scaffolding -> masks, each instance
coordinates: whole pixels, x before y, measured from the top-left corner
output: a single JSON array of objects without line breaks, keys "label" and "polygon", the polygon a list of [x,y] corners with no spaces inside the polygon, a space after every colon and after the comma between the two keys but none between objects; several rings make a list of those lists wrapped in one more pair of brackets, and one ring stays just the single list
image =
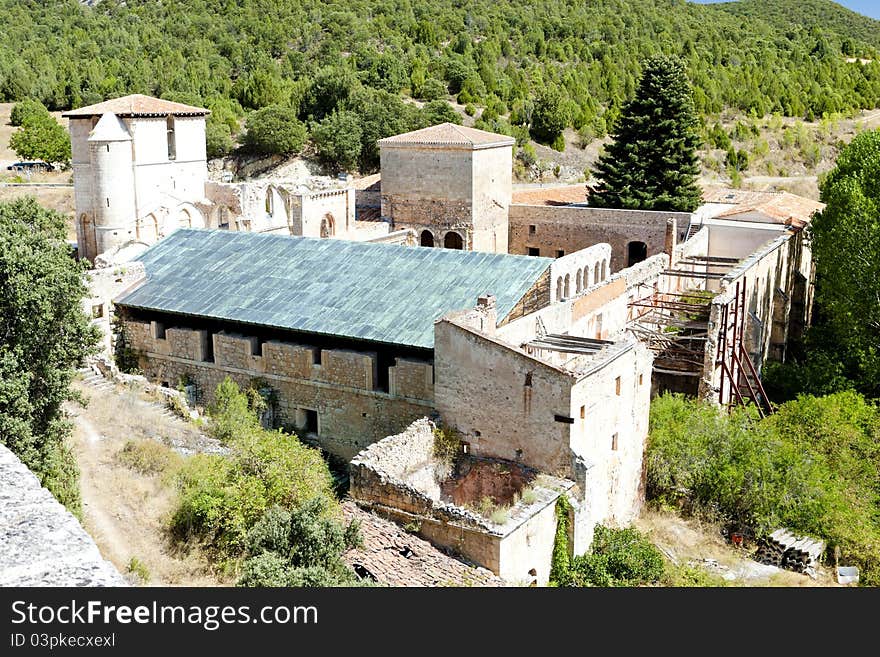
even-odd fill
[{"label": "scaffolding", "polygon": [[[689,290],[677,292],[663,292],[649,287],[650,293],[629,303],[630,320],[627,327],[641,342],[654,352],[654,373],[700,378],[706,365],[706,351],[710,336],[711,298],[702,290]],[[717,335],[714,367],[720,369],[718,397],[720,403],[730,408],[738,404],[754,403],[762,417],[774,410],[745,345],[746,287],[744,282],[739,281],[735,285],[733,299],[720,307],[720,319]],[[666,270],[663,275],[682,277],[701,277],[705,280],[723,277],[721,273]],[[729,259],[699,258],[687,264],[696,264],[697,260],[708,266],[730,266]]]}]

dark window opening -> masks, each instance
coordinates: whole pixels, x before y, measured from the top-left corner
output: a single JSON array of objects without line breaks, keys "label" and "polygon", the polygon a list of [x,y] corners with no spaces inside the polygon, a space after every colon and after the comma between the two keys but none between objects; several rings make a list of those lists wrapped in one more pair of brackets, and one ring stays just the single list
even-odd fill
[{"label": "dark window opening", "polygon": [[532,235],[536,234],[536,225],[529,225],[529,229],[528,231],[530,235]]},{"label": "dark window opening", "polygon": [[639,262],[644,261],[647,257],[647,247],[646,243],[638,241],[630,241],[627,246],[627,266],[631,266]]},{"label": "dark window opening", "polygon": [[427,247],[435,247],[434,237],[430,230],[423,230],[420,236],[420,246]]},{"label": "dark window opening", "polygon": [[524,385],[526,387],[532,387],[532,372],[527,372],[529,373],[526,373]]},{"label": "dark window opening", "polygon": [[581,419],[585,419],[585,406],[581,406],[580,409],[580,417]]},{"label": "dark window opening", "polygon": [[528,250],[527,255],[532,256],[540,256],[540,248],[532,247],[528,247]]},{"label": "dark window opening", "polygon": [[252,341],[252,356],[257,356],[262,357],[262,345],[264,344],[264,340],[258,338]]},{"label": "dark window opening", "polygon": [[313,364],[318,366],[322,365],[322,350],[319,348],[315,348],[312,350],[313,356]]},{"label": "dark window opening", "polygon": [[203,362],[214,362],[213,343],[213,333],[207,333],[206,337]]},{"label": "dark window opening", "polygon": [[174,116],[169,115],[166,121],[167,149],[168,159],[172,160],[176,159],[176,146],[175,123]]},{"label": "dark window opening", "polygon": [[612,437],[612,451],[616,451],[618,448],[618,433],[614,433]]},{"label": "dark window opening", "polygon": [[553,419],[557,422],[572,424],[574,423],[574,418],[565,415],[555,414]]},{"label": "dark window opening", "polygon": [[445,235],[444,240],[444,248],[459,250],[463,250],[463,240],[461,236],[456,232],[450,232]]},{"label": "dark window opening", "polygon": [[556,250],[556,258],[559,258],[564,256],[565,254],[564,250],[560,249]]},{"label": "dark window opening", "polygon": [[318,434],[318,413],[314,410],[310,410],[306,409],[305,412],[306,420],[305,425],[305,429],[306,433],[311,433]]}]

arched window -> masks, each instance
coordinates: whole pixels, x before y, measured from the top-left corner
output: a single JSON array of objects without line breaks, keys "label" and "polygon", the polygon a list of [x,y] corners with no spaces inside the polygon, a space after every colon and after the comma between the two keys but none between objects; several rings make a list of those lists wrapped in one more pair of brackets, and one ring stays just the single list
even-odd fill
[{"label": "arched window", "polygon": [[639,241],[630,241],[627,246],[627,267],[631,266],[639,262],[644,261],[647,257],[647,247],[646,243]]},{"label": "arched window", "polygon": [[166,122],[167,148],[168,160],[176,160],[176,146],[175,123],[174,115],[168,115]]},{"label": "arched window", "polygon": [[420,246],[427,247],[435,247],[434,237],[431,231],[426,229],[427,230],[423,230],[420,236]]},{"label": "arched window", "polygon": [[596,264],[595,262],[593,283],[596,284],[601,281],[600,276],[600,264],[598,261]]},{"label": "arched window", "polygon": [[590,287],[590,280],[589,282],[590,272],[590,268],[588,264],[583,270],[583,286],[585,290]]},{"label": "arched window", "polygon": [[462,250],[463,248],[463,241],[461,235],[456,232],[448,232],[444,238],[444,248]]},{"label": "arched window", "polygon": [[605,281],[607,277],[607,261],[603,259],[602,263],[601,274],[601,281]]},{"label": "arched window", "polygon": [[556,295],[557,300],[561,300],[563,296],[563,281],[562,277],[557,278]]},{"label": "arched window", "polygon": [[570,275],[566,274],[564,281],[564,298],[567,298],[566,299],[570,297]]},{"label": "arched window", "polygon": [[272,216],[274,208],[274,202],[272,189],[271,187],[266,190],[265,205],[265,211],[267,215]]},{"label": "arched window", "polygon": [[229,229],[229,208],[225,206],[221,206],[219,211],[218,226],[219,229]]},{"label": "arched window", "polygon": [[335,236],[335,221],[331,213],[326,213],[322,219],[320,230],[320,235],[323,239]]},{"label": "arched window", "polygon": [[576,273],[576,292],[577,294],[581,293],[582,289],[582,274],[580,269]]}]

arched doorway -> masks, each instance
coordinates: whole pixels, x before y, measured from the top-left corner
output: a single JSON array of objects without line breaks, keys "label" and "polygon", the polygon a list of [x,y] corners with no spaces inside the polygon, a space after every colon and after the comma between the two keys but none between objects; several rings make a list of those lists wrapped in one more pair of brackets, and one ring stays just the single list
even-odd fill
[{"label": "arched doorway", "polygon": [[463,248],[463,240],[460,234],[456,232],[450,232],[445,235],[444,240],[444,248],[462,250]]},{"label": "arched doorway", "polygon": [[322,219],[320,229],[320,238],[327,238],[335,236],[335,221],[333,215],[330,213],[326,213]]},{"label": "arched doorway", "polygon": [[420,246],[427,247],[434,247],[435,243],[433,234],[428,229],[423,230],[420,236]]},{"label": "arched doorway", "polygon": [[192,227],[192,221],[191,216],[188,210],[182,208],[178,215],[178,226],[182,228],[188,228]]},{"label": "arched doorway", "polygon": [[639,262],[644,261],[647,257],[647,247],[646,243],[639,241],[630,241],[627,246],[627,267],[631,266]]}]

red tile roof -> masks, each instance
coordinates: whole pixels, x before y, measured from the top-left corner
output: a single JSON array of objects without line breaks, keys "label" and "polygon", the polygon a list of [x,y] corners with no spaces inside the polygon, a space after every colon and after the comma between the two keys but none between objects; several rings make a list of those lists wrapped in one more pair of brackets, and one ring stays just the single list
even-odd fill
[{"label": "red tile roof", "polygon": [[747,221],[746,215],[761,215],[771,223],[791,225],[801,225],[810,221],[814,212],[823,210],[826,204],[786,192],[767,192],[732,189],[708,185],[704,190],[704,201],[708,203],[731,204],[735,206],[720,213],[717,217],[735,220],[739,217]]},{"label": "red tile roof", "polygon": [[61,116],[73,118],[78,118],[96,116],[111,112],[119,116],[164,116],[169,114],[179,116],[202,116],[211,113],[208,109],[192,106],[139,94],[133,94],[85,107],[64,112]]},{"label": "red tile roof", "polygon": [[414,145],[447,146],[475,148],[483,148],[497,146],[512,146],[516,141],[511,137],[451,123],[443,123],[437,125],[406,133],[385,138],[378,141],[380,146],[405,146]]},{"label": "red tile roof", "polygon": [[397,524],[358,507],[353,501],[347,500],[342,505],[344,514],[347,520],[355,519],[359,521],[363,547],[350,550],[343,554],[343,560],[362,576],[372,575],[379,582],[393,586],[504,586],[503,580],[485,568],[473,566],[446,554],[427,541],[406,531]]}]

